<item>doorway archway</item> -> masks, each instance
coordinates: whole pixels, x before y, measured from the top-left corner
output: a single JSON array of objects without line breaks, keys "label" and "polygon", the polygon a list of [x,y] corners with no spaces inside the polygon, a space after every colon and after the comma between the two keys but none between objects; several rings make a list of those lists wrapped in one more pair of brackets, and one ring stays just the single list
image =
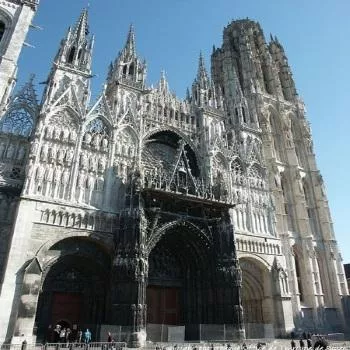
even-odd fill
[{"label": "doorway archway", "polygon": [[106,304],[108,296],[106,287],[109,283],[110,265],[109,259],[93,242],[79,238],[71,238],[59,242],[53,246],[50,250],[61,252],[61,257],[57,259],[53,265],[49,267],[44,275],[41,292],[39,296],[37,311],[36,315],[37,335],[38,341],[45,341],[49,342],[54,340],[54,335],[53,331],[57,324],[64,328],[70,328],[72,341],[76,339],[78,331],[88,328],[92,331],[93,339],[98,339],[99,327],[106,320]]},{"label": "doorway archway", "polygon": [[242,272],[242,302],[245,328],[247,338],[262,338],[274,336],[273,318],[274,312],[274,305],[271,287],[271,276],[266,266],[256,259],[245,257],[239,259]]},{"label": "doorway archway", "polygon": [[215,323],[214,317],[215,309],[215,288],[213,268],[212,264],[215,260],[212,248],[208,242],[207,237],[203,237],[203,232],[186,223],[169,227],[162,235],[152,250],[149,256],[149,268],[147,292],[147,304],[148,324],[169,326],[174,325],[186,325],[186,340],[199,339],[199,325],[205,323]]}]

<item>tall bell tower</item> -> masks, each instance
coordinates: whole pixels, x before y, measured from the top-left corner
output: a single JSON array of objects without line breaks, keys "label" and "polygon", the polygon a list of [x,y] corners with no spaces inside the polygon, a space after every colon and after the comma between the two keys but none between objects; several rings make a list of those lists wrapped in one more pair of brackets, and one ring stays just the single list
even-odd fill
[{"label": "tall bell tower", "polygon": [[17,66],[20,53],[33,18],[40,0],[5,0],[0,2],[0,115],[2,115],[16,81],[18,66]]}]

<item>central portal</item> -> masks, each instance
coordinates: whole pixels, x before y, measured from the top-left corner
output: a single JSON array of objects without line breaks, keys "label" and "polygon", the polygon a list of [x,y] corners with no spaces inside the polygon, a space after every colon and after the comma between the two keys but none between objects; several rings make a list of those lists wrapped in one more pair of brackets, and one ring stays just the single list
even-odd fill
[{"label": "central portal", "polygon": [[149,261],[149,279],[147,291],[147,301],[148,307],[147,318],[147,322],[153,324],[161,324],[178,325],[183,323],[182,307],[183,301],[183,274],[181,266],[176,255],[160,242],[152,252]]},{"label": "central portal", "polygon": [[171,332],[181,332],[179,328],[175,330],[174,326],[181,326],[186,340],[200,340],[200,324],[215,323],[214,316],[213,293],[214,295],[213,266],[214,256],[209,244],[205,244],[206,240],[202,232],[190,223],[184,223],[180,225],[175,225],[162,234],[149,255],[149,266],[147,292],[147,307],[148,339],[154,341],[165,341],[176,340],[171,338]]}]

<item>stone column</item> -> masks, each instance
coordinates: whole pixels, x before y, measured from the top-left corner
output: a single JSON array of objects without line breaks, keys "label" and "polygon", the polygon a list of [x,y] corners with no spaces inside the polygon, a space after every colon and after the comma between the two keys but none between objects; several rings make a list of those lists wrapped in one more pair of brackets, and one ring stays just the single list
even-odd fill
[{"label": "stone column", "polygon": [[294,329],[293,310],[292,311],[291,295],[289,289],[288,280],[288,276],[286,272],[280,264],[276,259],[272,268],[273,289],[272,293],[274,301],[275,317],[275,329],[277,332],[276,336],[285,336],[289,333]]},{"label": "stone column", "polygon": [[217,282],[223,294],[224,305],[222,305],[222,312],[218,315],[216,315],[216,319],[219,323],[226,324],[233,324],[234,335],[234,339],[245,339],[245,332],[243,318],[243,311],[241,297],[242,278],[241,271],[239,267],[239,263],[236,256],[236,251],[234,243],[234,231],[228,211],[227,212],[223,211],[221,219],[216,228],[216,234],[214,238],[214,245],[217,256]]},{"label": "stone column", "polygon": [[134,348],[144,346],[146,339],[146,314],[147,310],[146,299],[146,291],[148,271],[148,262],[141,252],[136,250],[132,251],[126,249],[122,249],[118,251],[113,263],[112,310],[112,320],[113,324],[123,326],[129,334],[129,346]]},{"label": "stone column", "polygon": [[137,172],[131,176],[129,186],[127,200],[129,202],[128,209],[121,219],[122,225],[119,230],[118,235],[115,236],[116,250],[116,254],[113,265],[112,308],[112,320],[114,324],[124,326],[129,334],[129,347],[140,347],[144,346],[146,339],[146,314],[147,310],[146,301],[146,292],[148,273],[148,258],[145,247],[145,232],[147,223],[144,219],[143,204],[140,192],[139,179]]}]

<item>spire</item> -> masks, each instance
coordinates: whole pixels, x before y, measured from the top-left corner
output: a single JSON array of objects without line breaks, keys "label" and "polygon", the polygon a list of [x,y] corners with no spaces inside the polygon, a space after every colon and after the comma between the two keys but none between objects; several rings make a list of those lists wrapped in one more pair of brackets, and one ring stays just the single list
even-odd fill
[{"label": "spire", "polygon": [[86,8],[82,10],[82,11],[74,27],[69,29],[66,36],[63,40],[55,60],[55,62],[62,67],[67,66],[71,69],[74,68],[85,73],[90,74],[92,53],[94,42],[94,38],[89,36],[88,13],[88,9]]},{"label": "spire", "polygon": [[47,85],[43,97],[43,108],[58,102],[63,103],[62,95],[73,94],[78,99],[81,111],[87,103],[90,97],[90,84],[92,59],[92,55],[94,43],[94,37],[89,35],[88,14],[88,9],[84,8],[74,26],[70,27],[66,35],[61,42],[58,52],[54,60],[54,64],[46,82]]},{"label": "spire", "polygon": [[123,50],[127,57],[133,57],[137,54],[136,53],[135,34],[133,25],[131,24],[129,28],[129,31],[127,36],[127,40],[125,45],[124,50]]},{"label": "spire", "polygon": [[169,91],[169,87],[168,83],[166,79],[165,72],[163,69],[161,72],[161,77],[159,83],[159,91],[161,91],[165,93],[167,93]]},{"label": "spire", "polygon": [[115,81],[121,80],[125,83],[129,83],[136,84],[140,87],[144,86],[146,75],[146,62],[140,60],[136,53],[135,34],[133,25],[130,25],[128,33],[126,42],[124,47],[115,60],[108,75],[108,82],[112,84],[112,86],[115,85]]},{"label": "spire", "polygon": [[197,75],[197,81],[201,87],[202,88],[207,88],[209,83],[209,80],[207,72],[205,66],[204,58],[203,57],[202,52],[200,52],[198,68]]},{"label": "spire", "polygon": [[75,26],[74,31],[74,35],[75,35],[77,39],[84,39],[89,35],[88,16],[88,8],[84,8],[82,11],[80,16]]}]

